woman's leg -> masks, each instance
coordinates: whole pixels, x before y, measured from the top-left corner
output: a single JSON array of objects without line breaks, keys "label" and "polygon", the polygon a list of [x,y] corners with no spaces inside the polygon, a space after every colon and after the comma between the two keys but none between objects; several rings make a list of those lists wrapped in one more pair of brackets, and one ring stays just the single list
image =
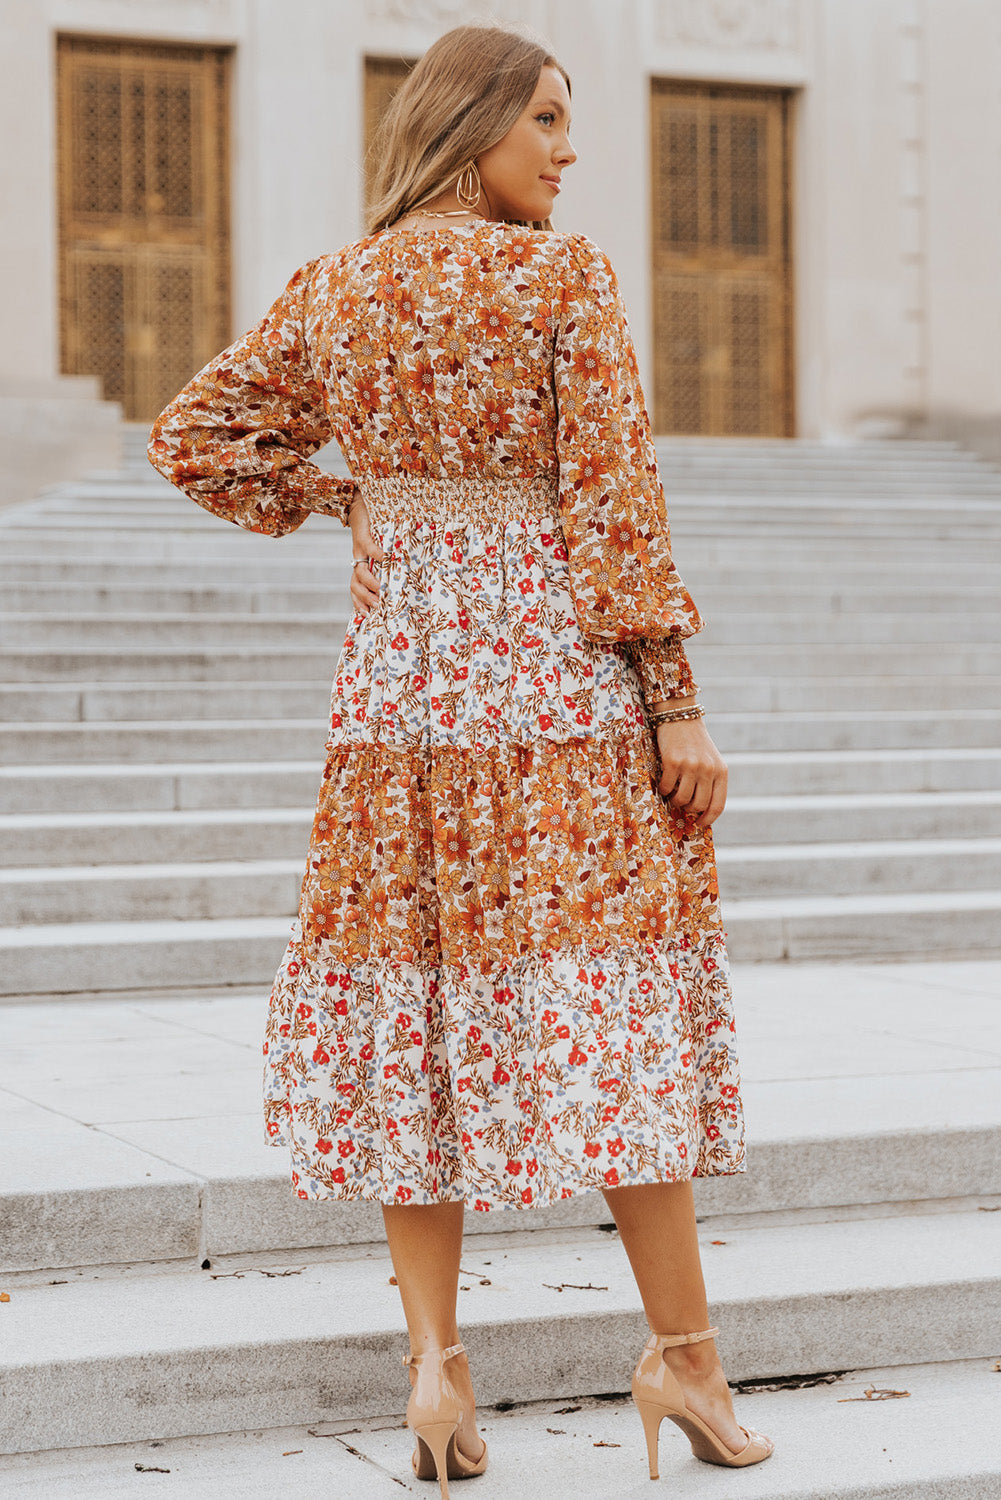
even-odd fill
[{"label": "woman's leg", "polygon": [[[459,1341],[456,1311],[457,1294],[463,1236],[463,1205],[462,1201],[425,1205],[382,1205],[387,1238],[410,1337],[411,1353],[419,1354],[428,1349],[447,1347]],[[462,1405],[464,1416],[457,1434],[458,1445],[471,1460],[479,1459],[483,1445],[477,1433],[472,1382],[465,1354],[450,1359],[446,1369]]]},{"label": "woman's leg", "polygon": [[[636,1280],[651,1331],[665,1334],[703,1331],[710,1326],[697,1235],[691,1182],[675,1182],[604,1190],[604,1197],[615,1220]],[[748,1442],[734,1416],[729,1389],[712,1339],[702,1343],[665,1349],[665,1359],[681,1384],[687,1405],[716,1431],[722,1441],[737,1453]]]}]

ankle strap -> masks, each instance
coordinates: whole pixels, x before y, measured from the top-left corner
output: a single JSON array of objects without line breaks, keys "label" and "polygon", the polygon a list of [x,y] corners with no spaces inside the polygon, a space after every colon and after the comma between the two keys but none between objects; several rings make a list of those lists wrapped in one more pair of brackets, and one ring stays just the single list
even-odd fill
[{"label": "ankle strap", "polygon": [[402,1357],[402,1365],[407,1366],[418,1363],[423,1359],[432,1355],[440,1355],[442,1362],[455,1355],[465,1352],[464,1344],[460,1342],[443,1349],[429,1349],[416,1354],[408,1353]]},{"label": "ankle strap", "polygon": [[664,1348],[696,1343],[715,1337],[720,1330],[716,1327],[712,1327],[707,1330],[700,1332],[674,1335],[651,1333],[650,1340],[658,1348]]}]

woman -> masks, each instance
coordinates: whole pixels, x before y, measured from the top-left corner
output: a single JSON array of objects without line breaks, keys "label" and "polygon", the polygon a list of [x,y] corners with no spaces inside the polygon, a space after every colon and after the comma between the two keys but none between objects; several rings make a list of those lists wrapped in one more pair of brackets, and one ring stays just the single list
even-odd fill
[{"label": "woman", "polygon": [[[689,1179],[743,1170],[742,1113],[710,828],[725,803],[726,768],[705,729],[682,643],[702,622],[673,565],[654,449],[621,300],[610,262],[584,235],[552,233],[548,212],[571,163],[569,78],[543,45],[497,28],[459,27],[436,41],[402,86],[385,120],[369,235],[298,270],[263,321],[198,374],[155,423],[150,460],[201,505],[245,527],[278,537],[318,511],[351,525],[355,613],[336,668],[327,754],[297,921],[270,999],[266,1063],[268,1138],[291,1149],[298,1196],[379,1199],[409,1332],[416,1473],[440,1481],[482,1472],[487,1460],[455,1314],[464,1208],[527,1207],[597,1187],[615,1218],[653,1332],[632,1378],[654,1477],[662,1416],[683,1426],[699,1458],[736,1467],[766,1459],[772,1443],[738,1425],[709,1327]],[[353,479],[335,479],[306,460],[333,436],[344,449]]]}]

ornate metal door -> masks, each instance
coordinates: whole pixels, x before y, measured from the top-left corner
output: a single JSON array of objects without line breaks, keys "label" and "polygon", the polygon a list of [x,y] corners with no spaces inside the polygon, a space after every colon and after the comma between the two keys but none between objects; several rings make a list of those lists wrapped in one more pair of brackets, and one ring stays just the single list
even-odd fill
[{"label": "ornate metal door", "polygon": [[371,202],[374,167],[372,151],[376,130],[397,89],[404,80],[412,67],[415,59],[379,57],[366,57],[364,79],[364,139],[365,161],[365,202]]},{"label": "ornate metal door", "polygon": [[61,342],[63,371],[100,375],[105,399],[121,401],[126,418],[149,420],[230,337],[228,130],[228,51],[224,49],[60,36],[58,106]]},{"label": "ornate metal door", "polygon": [[789,436],[794,435],[789,178],[789,91],[654,81],[652,92],[654,379],[654,424],[658,432],[675,434]]}]

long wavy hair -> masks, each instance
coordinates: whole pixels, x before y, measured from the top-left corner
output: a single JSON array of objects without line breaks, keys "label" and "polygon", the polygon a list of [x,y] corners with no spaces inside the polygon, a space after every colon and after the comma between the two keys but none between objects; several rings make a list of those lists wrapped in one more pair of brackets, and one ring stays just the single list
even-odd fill
[{"label": "long wavy hair", "polygon": [[[468,163],[502,139],[529,104],[543,66],[557,67],[570,88],[569,76],[542,40],[494,25],[458,26],[437,39],[417,62],[393,98],[375,134],[371,150],[375,162],[372,196],[366,219],[369,234],[385,228],[450,187]],[[535,228],[551,229],[549,218],[532,222]]]}]

